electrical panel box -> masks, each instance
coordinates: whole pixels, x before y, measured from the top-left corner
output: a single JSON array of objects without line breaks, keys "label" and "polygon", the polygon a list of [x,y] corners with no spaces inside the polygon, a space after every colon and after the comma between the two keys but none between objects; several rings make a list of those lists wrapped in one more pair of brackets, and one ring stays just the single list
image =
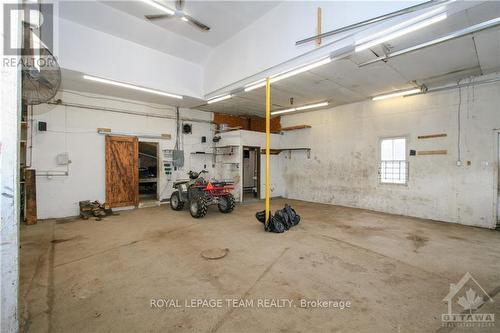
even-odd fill
[{"label": "electrical panel box", "polygon": [[38,122],[38,130],[41,131],[47,131],[47,122],[39,121]]},{"label": "electrical panel box", "polygon": [[57,155],[56,156],[56,161],[57,165],[68,165],[71,161],[69,160],[69,156],[67,152],[63,152],[65,153],[61,153]]},{"label": "electrical panel box", "polygon": [[176,167],[183,167],[184,165],[184,151],[182,150],[173,150],[172,154],[173,166]]}]

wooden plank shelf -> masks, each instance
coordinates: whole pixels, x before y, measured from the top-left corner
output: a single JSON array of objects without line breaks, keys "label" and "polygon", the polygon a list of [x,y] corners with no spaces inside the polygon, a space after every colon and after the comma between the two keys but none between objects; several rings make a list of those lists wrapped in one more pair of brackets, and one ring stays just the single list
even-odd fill
[{"label": "wooden plank shelf", "polygon": [[218,149],[232,148],[236,148],[240,146],[237,145],[227,145],[223,146],[214,146],[211,148]]},{"label": "wooden plank shelf", "polygon": [[[290,159],[291,157],[291,152],[294,151],[303,151],[307,152],[307,157],[310,158],[310,154],[311,148],[282,148],[280,149],[270,149],[270,153],[271,155],[275,155],[279,154],[284,151],[287,151],[289,154]],[[261,148],[261,154],[265,154],[266,152],[265,148]]]},{"label": "wooden plank shelf", "polygon": [[445,133],[438,133],[440,134],[436,134],[424,135],[418,136],[418,139],[429,139],[436,138],[447,137],[447,134]]},{"label": "wooden plank shelf", "polygon": [[418,150],[417,155],[445,155],[447,154],[447,150],[430,150],[428,151],[419,151]]},{"label": "wooden plank shelf", "polygon": [[284,127],[279,130],[282,131],[288,131],[304,129],[310,128],[313,126],[307,125],[294,125],[296,126]]},{"label": "wooden plank shelf", "polygon": [[240,126],[235,126],[237,127],[230,127],[223,130],[218,130],[220,129],[215,130],[215,133],[224,133],[232,131],[234,131],[239,130],[244,128]]}]

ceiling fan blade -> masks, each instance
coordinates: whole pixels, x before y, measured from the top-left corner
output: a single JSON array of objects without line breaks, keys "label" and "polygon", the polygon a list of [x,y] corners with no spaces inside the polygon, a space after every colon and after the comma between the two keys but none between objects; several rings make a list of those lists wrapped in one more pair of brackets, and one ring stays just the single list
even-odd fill
[{"label": "ceiling fan blade", "polygon": [[160,14],[158,15],[144,15],[146,19],[151,20],[155,20],[160,19],[173,17],[172,15],[164,14]]},{"label": "ceiling fan blade", "polygon": [[182,11],[184,7],[184,0],[176,0],[175,2],[175,6],[178,11]]},{"label": "ceiling fan blade", "polygon": [[188,20],[188,22],[192,24],[199,29],[203,31],[209,31],[210,29],[210,27],[209,27],[193,18],[193,17],[186,15],[183,16]]}]

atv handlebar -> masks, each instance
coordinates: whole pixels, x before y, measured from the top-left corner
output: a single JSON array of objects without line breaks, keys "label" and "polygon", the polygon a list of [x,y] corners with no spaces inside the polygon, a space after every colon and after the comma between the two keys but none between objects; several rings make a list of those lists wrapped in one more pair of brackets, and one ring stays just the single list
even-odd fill
[{"label": "atv handlebar", "polygon": [[195,179],[199,177],[202,173],[208,173],[208,171],[206,170],[202,170],[199,172],[197,172],[190,170],[188,173],[190,179]]}]

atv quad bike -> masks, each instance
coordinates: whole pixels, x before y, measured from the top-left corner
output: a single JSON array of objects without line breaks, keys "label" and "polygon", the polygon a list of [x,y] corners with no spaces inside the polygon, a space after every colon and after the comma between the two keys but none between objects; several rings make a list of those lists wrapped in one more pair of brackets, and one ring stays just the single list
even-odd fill
[{"label": "atv quad bike", "polygon": [[200,175],[208,172],[204,170],[200,172],[189,171],[189,180],[179,181],[175,182],[173,186],[176,190],[172,194],[170,200],[170,205],[173,210],[182,210],[187,203],[192,217],[197,218],[205,217],[209,205],[213,205],[217,204],[220,212],[224,213],[228,213],[232,212],[235,206],[235,198],[229,191],[234,189],[232,182],[222,181],[207,181]]}]

